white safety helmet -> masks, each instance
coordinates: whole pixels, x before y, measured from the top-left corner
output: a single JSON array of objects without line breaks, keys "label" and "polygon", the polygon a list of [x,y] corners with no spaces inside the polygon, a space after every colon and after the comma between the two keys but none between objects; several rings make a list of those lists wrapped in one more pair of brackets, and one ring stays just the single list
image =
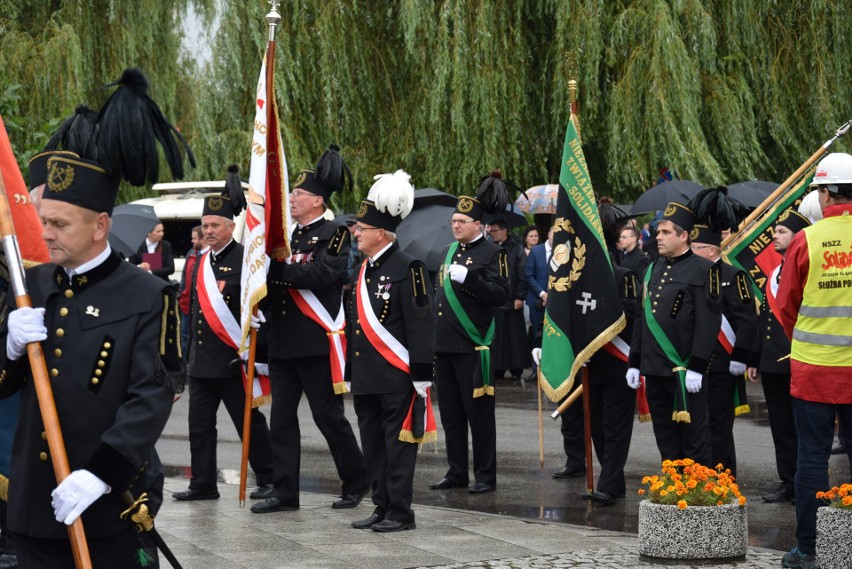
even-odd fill
[{"label": "white safety helmet", "polygon": [[845,188],[841,189],[837,187],[847,185],[852,186],[852,155],[845,153],[831,153],[821,160],[817,167],[813,180],[810,185],[811,187],[826,186],[829,192],[834,193],[848,193]]},{"label": "white safety helmet", "polygon": [[819,201],[819,191],[811,191],[810,193],[806,194],[798,208],[799,213],[808,218],[812,224],[822,219],[823,217],[822,210]]}]

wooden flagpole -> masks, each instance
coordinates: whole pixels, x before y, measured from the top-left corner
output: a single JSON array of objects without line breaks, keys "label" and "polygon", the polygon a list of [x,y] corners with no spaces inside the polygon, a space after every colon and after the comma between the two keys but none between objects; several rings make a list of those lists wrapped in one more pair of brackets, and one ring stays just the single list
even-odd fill
[{"label": "wooden flagpole", "polygon": [[542,383],[541,368],[539,364],[537,367],[538,415],[539,423],[539,449],[540,469],[543,469],[544,465],[544,454],[543,431],[543,422],[542,399]]},{"label": "wooden flagpole", "polygon": [[[70,475],[70,468],[51,386],[46,367],[43,350],[40,342],[27,343],[27,352],[47,441],[57,483],[61,482]],[[5,252],[12,292],[15,296],[17,308],[32,307],[31,299],[27,292],[24,270],[2,174],[0,172],[0,234]],[[80,516],[67,528],[77,569],[91,569],[92,565],[82,520]]]}]

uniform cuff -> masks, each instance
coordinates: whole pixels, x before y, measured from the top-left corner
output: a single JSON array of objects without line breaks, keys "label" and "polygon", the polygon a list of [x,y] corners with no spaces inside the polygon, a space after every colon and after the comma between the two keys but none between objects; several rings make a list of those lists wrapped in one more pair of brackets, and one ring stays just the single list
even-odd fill
[{"label": "uniform cuff", "polygon": [[730,360],[742,363],[748,363],[750,356],[750,350],[735,347],[732,352],[730,356]]},{"label": "uniform cuff", "polygon": [[691,371],[704,375],[707,371],[709,367],[709,361],[705,359],[694,356],[691,356],[687,368]]},{"label": "uniform cuff", "polygon": [[410,372],[412,381],[421,382],[428,382],[433,380],[433,369],[431,363],[410,363]]},{"label": "uniform cuff", "polygon": [[119,493],[128,487],[129,484],[136,472],[136,468],[119,453],[109,445],[102,443],[96,448],[94,453],[84,467],[111,487],[113,491]]}]

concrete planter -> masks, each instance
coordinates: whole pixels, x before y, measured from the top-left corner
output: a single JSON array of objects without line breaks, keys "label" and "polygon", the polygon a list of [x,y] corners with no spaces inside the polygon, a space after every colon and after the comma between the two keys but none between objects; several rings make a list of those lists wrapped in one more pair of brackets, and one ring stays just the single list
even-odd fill
[{"label": "concrete planter", "polygon": [[638,525],[640,555],[651,558],[672,559],[707,560],[717,563],[721,561],[745,559],[747,548],[747,507],[741,507],[735,502],[722,506],[695,506],[680,510],[674,505],[662,505],[645,500],[640,503]]},{"label": "concrete planter", "polygon": [[833,507],[820,507],[817,511],[817,524],[816,531],[817,537],[816,546],[817,564],[820,569],[847,569],[852,566],[852,511]]}]

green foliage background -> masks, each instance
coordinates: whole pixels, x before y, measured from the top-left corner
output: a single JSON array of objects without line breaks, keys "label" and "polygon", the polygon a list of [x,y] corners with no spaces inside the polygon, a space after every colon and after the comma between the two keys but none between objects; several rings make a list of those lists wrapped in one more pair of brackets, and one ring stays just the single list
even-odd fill
[{"label": "green foliage background", "polygon": [[[472,192],[478,178],[497,166],[522,187],[556,180],[568,113],[568,80],[578,80],[583,143],[596,191],[627,203],[656,182],[662,167],[706,185],[755,179],[782,181],[852,114],[852,58],[848,58],[852,4],[827,0],[748,1],[740,0],[283,0],[277,36],[276,67],[279,111],[291,175],[312,165],[331,141],[339,144],[356,178],[356,195],[336,196],[336,209],[352,211],[376,174],[406,168],[417,187],[437,187],[453,193]],[[268,3],[261,0],[9,0],[0,21],[0,109],[21,162],[40,149],[49,134],[80,101],[99,106],[109,93],[98,88],[115,80],[126,66],[143,67],[152,84],[151,95],[188,138],[200,162],[191,179],[222,178],[229,162],[248,167],[254,92],[266,39]],[[180,49],[181,23],[190,7],[197,12],[212,41],[212,61],[202,66]],[[130,200],[145,192],[134,188],[123,195]]]}]

